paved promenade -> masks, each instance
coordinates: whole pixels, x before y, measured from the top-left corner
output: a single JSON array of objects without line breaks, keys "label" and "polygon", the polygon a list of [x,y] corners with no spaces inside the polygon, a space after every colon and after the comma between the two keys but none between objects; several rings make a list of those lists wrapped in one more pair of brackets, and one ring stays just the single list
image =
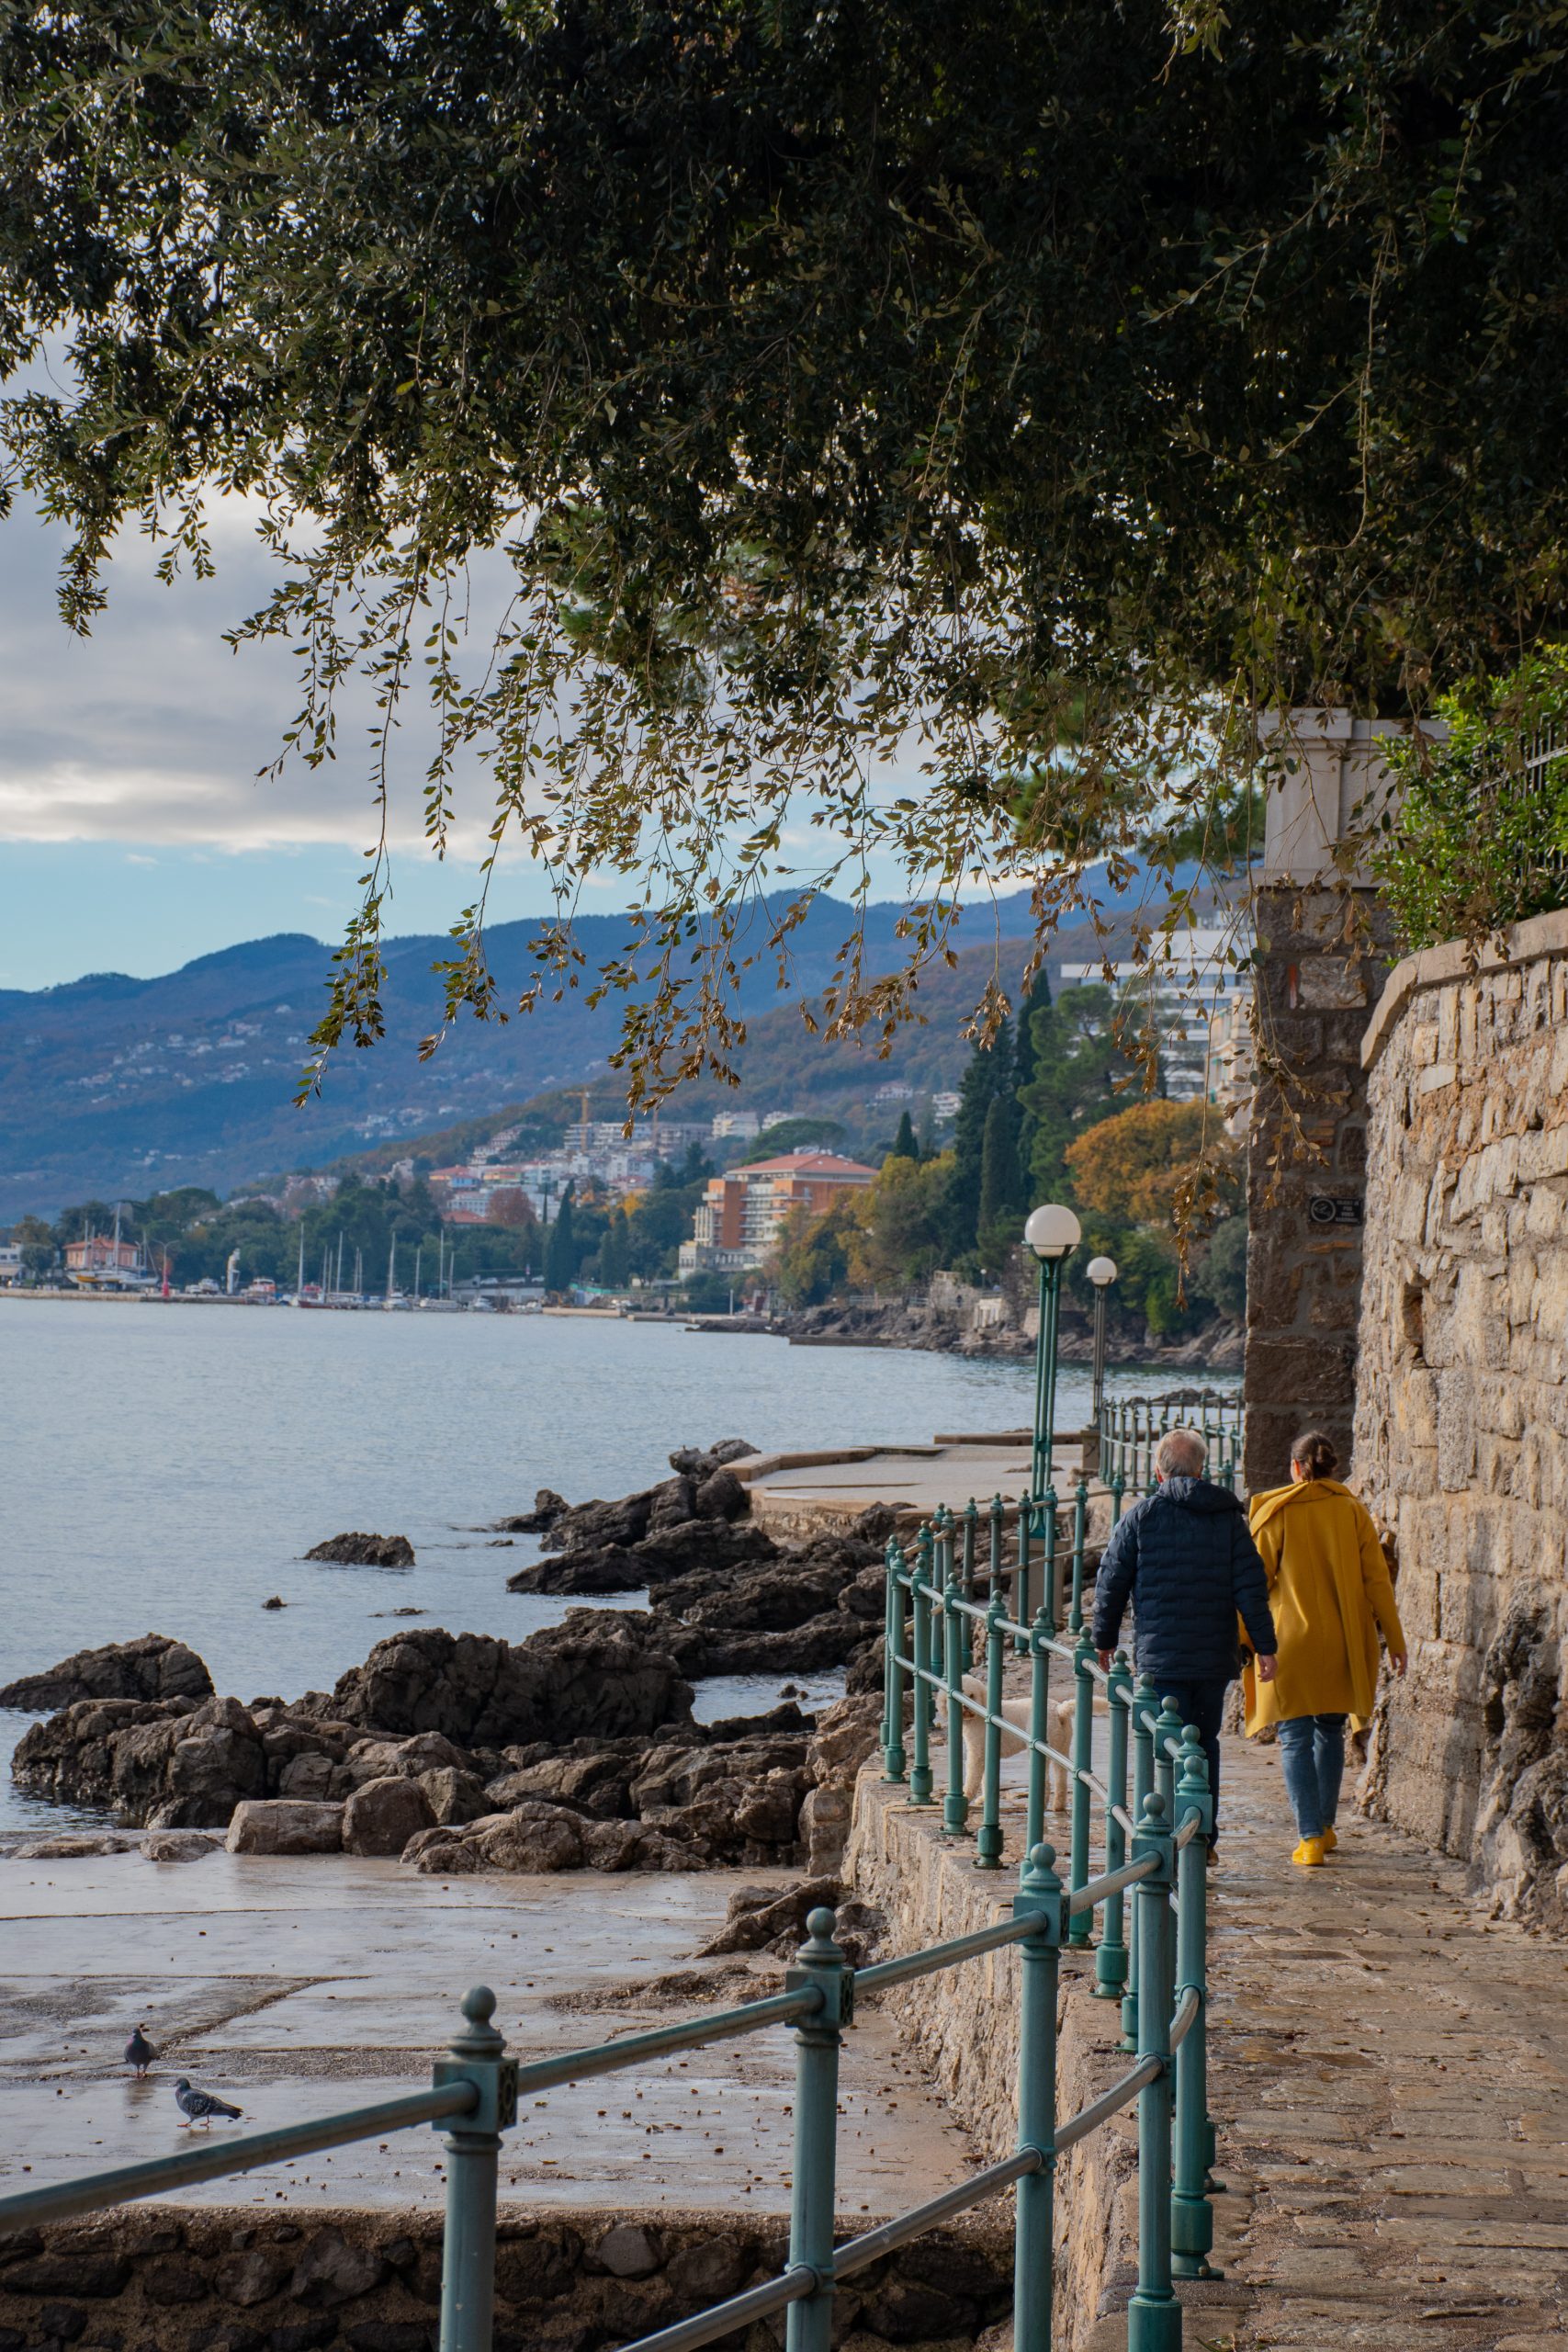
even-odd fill
[{"label": "paved promenade", "polygon": [[1215,1883],[1212,2106],[1221,2127],[1217,2261],[1228,2279],[1189,2312],[1189,2343],[1338,2352],[1338,2347],[1465,2347],[1468,2352],[1544,2352],[1568,2344],[1568,1950],[1488,1918],[1467,1899],[1462,1871],[1383,1826],[1350,1817],[1338,1853],[1322,1871],[1296,1871],[1276,1752],[1227,1740],[1224,1859]]}]

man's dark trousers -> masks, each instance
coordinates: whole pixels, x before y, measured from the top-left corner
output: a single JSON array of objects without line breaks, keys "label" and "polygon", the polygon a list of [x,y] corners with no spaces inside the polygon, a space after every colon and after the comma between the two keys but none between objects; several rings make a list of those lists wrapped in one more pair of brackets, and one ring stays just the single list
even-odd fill
[{"label": "man's dark trousers", "polygon": [[1184,1724],[1192,1724],[1198,1730],[1208,1762],[1211,1792],[1214,1801],[1215,1835],[1213,1842],[1217,1842],[1220,1774],[1220,1733],[1225,1698],[1231,1677],[1171,1682],[1154,1677],[1160,1701],[1169,1701]]}]

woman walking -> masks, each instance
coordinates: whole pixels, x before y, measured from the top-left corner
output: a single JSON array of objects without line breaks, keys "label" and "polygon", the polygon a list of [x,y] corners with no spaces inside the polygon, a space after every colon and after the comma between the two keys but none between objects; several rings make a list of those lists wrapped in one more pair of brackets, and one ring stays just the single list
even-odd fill
[{"label": "woman walking", "polygon": [[1265,1564],[1278,1639],[1275,1678],[1267,1683],[1248,1666],[1245,1675],[1247,1736],[1277,1724],[1282,1769],[1300,1838],[1292,1860],[1302,1868],[1318,1867],[1337,1844],[1335,1825],[1344,1768],[1346,1718],[1371,1716],[1375,1697],[1381,1633],[1396,1675],[1405,1672],[1406,1648],[1387,1564],[1371,1517],[1358,1498],[1331,1475],[1338,1460],[1330,1439],[1315,1430],[1303,1434],[1292,1448],[1292,1484],[1254,1497],[1249,1513],[1252,1534]]}]

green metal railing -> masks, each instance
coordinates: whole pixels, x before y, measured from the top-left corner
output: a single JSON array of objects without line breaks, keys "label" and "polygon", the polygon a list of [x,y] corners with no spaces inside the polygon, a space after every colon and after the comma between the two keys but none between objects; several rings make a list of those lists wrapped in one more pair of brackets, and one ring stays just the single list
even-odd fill
[{"label": "green metal railing", "polygon": [[[499,2153],[521,2097],[692,2049],[789,2025],[796,2041],[789,2257],[781,2276],[641,2339],[626,2352],[689,2352],[784,2310],[786,2352],[830,2352],[837,2283],[1002,2189],[1015,2189],[1014,2352],[1051,2352],[1056,2159],[1135,2099],[1138,2107],[1138,2280],[1129,2309],[1129,2352],[1179,2352],[1182,2322],[1173,2279],[1205,2275],[1213,2236],[1206,2056],[1206,1864],[1214,1813],[1201,1744],[1120,1657],[1102,1673],[1083,1631],[1071,1645],[1055,1638],[1056,1505],[1021,1508],[1011,1572],[1016,1592],[1039,1564],[1044,1593],[1031,1623],[1007,1613],[1007,1510],[998,1498],[987,1512],[988,1598],[976,1599],[981,1514],[972,1503],[961,1524],[942,1511],[908,1558],[897,1544],[888,1546],[885,1777],[908,1783],[911,1806],[932,1805],[931,1724],[940,1700],[948,1730],[942,1829],[968,1835],[964,1726],[976,1725],[983,1747],[976,1867],[995,1871],[1004,1860],[999,1771],[1004,1740],[1029,1750],[1023,1861],[1007,1917],[949,1942],[854,1970],[834,1939],[834,1914],[817,1909],[781,1995],[520,2065],[493,2025],[495,1995],[479,1985],[463,2000],[464,2025],[424,2091],[0,2198],[0,2233],[51,2222],[420,2124],[445,2128],[447,2152],[440,2352],[491,2352]],[[1017,2146],[1012,2155],[842,2245],[834,2244],[840,2053],[860,1996],[945,1971],[1014,1944],[1021,1951]],[[1057,2120],[1056,2043],[1060,1952],[1088,1946],[1095,1913],[1104,1913],[1093,1991],[1122,2003],[1122,2046],[1134,2062],[1104,2095],[1068,2119]],[[1068,1776],[1071,1825],[1067,1885],[1042,1833],[1049,1764]],[[1052,1662],[1071,1669],[1071,1754],[1049,1739]],[[1004,1714],[1005,1662],[1021,1649],[1030,1663],[1027,1722]],[[1080,1617],[1086,1495],[1079,1484],[1068,1605]],[[1096,1694],[1109,1712],[1106,1771],[1092,1769]],[[1103,1869],[1089,1874],[1094,1801],[1103,1818]],[[968,1669],[984,1656],[984,1697]]]},{"label": "green metal railing", "polygon": [[[999,1540],[1005,1507],[991,1504],[990,1590],[983,1602],[975,1590],[972,1503],[961,1541],[953,1516],[942,1510],[917,1540],[912,1562],[896,1541],[886,1548],[883,1778],[908,1786],[910,1807],[935,1806],[932,1735],[940,1709],[946,1731],[942,1831],[953,1839],[973,1833],[975,1868],[995,1871],[1004,1859],[1000,1771],[1004,1747],[1028,1755],[1022,1846],[1027,1858],[1043,1849],[1048,1770],[1055,1766],[1067,1795],[1069,1857],[1065,1945],[1087,1948],[1095,1909],[1105,1906],[1093,1992],[1122,2003],[1122,2047],[1160,2072],[1124,2087],[1140,2098],[1140,2290],[1132,2308],[1130,2352],[1162,2352],[1180,2340],[1162,2318],[1174,2278],[1211,2276],[1213,2127],[1207,2112],[1206,1992],[1206,1867],[1214,1820],[1207,1759],[1195,1726],[1185,1725],[1146,1677],[1135,1680],[1122,1652],[1102,1670],[1081,1622],[1082,1539],[1075,1531],[1077,1639],[1057,1639],[1050,1576],[1033,1621],[1025,1622],[1032,1510],[1021,1505],[1011,1565]],[[1021,1650],[1030,1661],[1027,1700],[1005,1701],[1007,1661]],[[1174,1905],[1168,1860],[1162,1881],[1149,1837],[1155,1826],[1181,1857]],[[1093,1770],[1096,1703],[1106,1717],[1105,1772]],[[1090,1876],[1091,1828],[1097,1808],[1103,1826],[1100,1873]],[[1071,1693],[1053,1708],[1052,1665],[1065,1668]],[[1159,1881],[1160,1902],[1138,1894],[1128,1915],[1127,1894]],[[1069,1749],[1051,1736],[1064,1711],[1070,1719]]]},{"label": "green metal railing", "polygon": [[1104,1403],[1098,1422],[1100,1476],[1111,1493],[1113,1523],[1126,1502],[1152,1491],[1156,1482],[1155,1455],[1161,1437],[1177,1427],[1193,1430],[1203,1438],[1208,1451],[1207,1477],[1234,1489],[1239,1476],[1245,1430],[1245,1404],[1240,1393],[1204,1389],[1151,1396],[1127,1396]]}]

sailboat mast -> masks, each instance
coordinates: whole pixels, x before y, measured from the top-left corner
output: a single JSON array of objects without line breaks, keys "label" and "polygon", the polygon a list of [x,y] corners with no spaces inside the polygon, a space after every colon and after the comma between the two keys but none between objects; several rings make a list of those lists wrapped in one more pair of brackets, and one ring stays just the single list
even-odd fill
[{"label": "sailboat mast", "polygon": [[390,1304],[394,1292],[396,1247],[396,1235],[395,1230],[390,1237],[386,1294],[387,1303]]}]

